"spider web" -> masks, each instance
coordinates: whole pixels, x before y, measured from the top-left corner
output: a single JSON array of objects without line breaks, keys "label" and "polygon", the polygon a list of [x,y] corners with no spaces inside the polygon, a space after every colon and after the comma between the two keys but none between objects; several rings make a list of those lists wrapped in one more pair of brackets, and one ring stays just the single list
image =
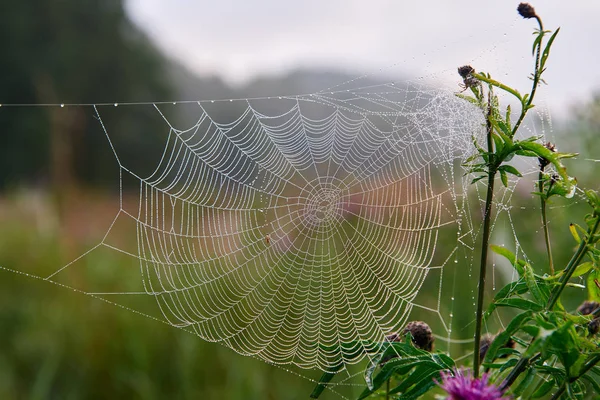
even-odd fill
[{"label": "spider web", "polygon": [[[157,318],[208,340],[221,343],[241,354],[254,356],[274,364],[293,364],[301,368],[344,368],[376,352],[388,333],[401,330],[415,307],[429,314],[429,323],[441,328],[441,338],[451,338],[453,290],[442,290],[458,264],[459,253],[469,252],[475,237],[468,213],[461,162],[472,152],[472,138],[482,134],[481,112],[452,93],[412,82],[402,85],[390,83],[296,96],[208,102],[159,103],[144,105],[162,118],[165,145],[153,171],[144,175],[130,168],[117,149],[112,147],[119,166],[121,198],[118,214],[103,240],[83,256],[103,247],[129,255],[138,263],[138,286],[116,291],[81,289],[85,292],[124,305],[128,300],[113,300],[133,295],[146,304],[132,307],[149,314],[147,300],[152,297]],[[107,139],[119,134],[104,123],[104,114],[129,111],[130,106],[92,106]],[[135,224],[135,248],[111,239],[122,224]],[[56,281],[80,259],[49,274],[45,279]],[[128,196],[124,186],[140,188],[137,199]],[[428,294],[424,300],[417,295],[425,284]]]},{"label": "spider web", "polygon": [[[361,77],[330,89],[306,95],[200,101],[82,105],[92,112],[114,155],[119,177],[119,209],[102,240],[75,260],[42,276],[35,276],[157,320],[268,363],[309,380],[305,370],[346,370],[346,375],[326,388],[343,398],[344,386],[364,386],[360,361],[370,358],[385,344],[388,333],[401,331],[408,320],[424,320],[433,328],[437,348],[455,357],[468,357],[473,336],[478,248],[486,184],[470,185],[473,176],[465,175],[464,161],[474,154],[473,140],[484,143],[483,113],[451,91],[416,81],[360,85]],[[524,190],[529,197],[538,167],[532,158],[517,166],[527,179],[510,178],[507,187],[497,187],[493,225],[496,237],[492,242],[513,248],[519,257],[526,258],[512,216],[514,194]],[[165,143],[158,154],[131,152],[113,140],[128,131],[114,122],[116,114],[139,113],[140,109],[162,122],[155,128]],[[119,287],[99,279],[80,285],[68,272],[90,266],[84,262],[98,251],[122,255],[113,265],[101,265],[102,274],[118,277]],[[512,268],[492,254],[491,289],[515,276]],[[552,129],[551,120],[542,108],[537,124],[526,124],[524,137]],[[155,166],[147,172],[135,167],[135,158],[141,155]],[[504,327],[503,318],[497,312],[486,331]]]}]

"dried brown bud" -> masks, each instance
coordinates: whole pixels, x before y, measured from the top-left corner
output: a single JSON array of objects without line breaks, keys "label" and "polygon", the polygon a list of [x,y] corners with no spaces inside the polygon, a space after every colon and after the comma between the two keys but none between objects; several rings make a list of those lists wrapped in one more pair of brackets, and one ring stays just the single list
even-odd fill
[{"label": "dried brown bud", "polygon": [[[546,159],[542,157],[538,157],[539,164],[541,169],[543,170],[546,166],[550,164],[550,162]],[[547,142],[545,145],[546,148],[552,152],[556,152],[556,145],[550,142]]]},{"label": "dried brown bud", "polygon": [[551,142],[547,142],[545,145],[546,148],[552,152],[556,152],[556,146],[555,144]]},{"label": "dried brown bud", "polygon": [[588,315],[600,307],[600,303],[593,301],[585,301],[578,307],[577,311],[582,315]]},{"label": "dried brown bud", "polygon": [[[483,335],[480,342],[480,360],[483,360],[491,344],[497,336],[488,333]],[[510,337],[503,347],[504,348],[509,348],[514,349],[517,343]],[[499,357],[500,358],[506,358],[507,356],[506,354]]]},{"label": "dried brown bud", "polygon": [[596,335],[600,330],[600,318],[596,318],[594,319],[588,323],[588,330],[591,336],[592,335]]},{"label": "dried brown bud", "polygon": [[520,3],[517,8],[518,13],[524,18],[526,19],[535,18],[537,17],[535,10],[529,3]]},{"label": "dried brown bud", "polygon": [[414,345],[418,348],[422,349],[429,352],[433,351],[434,339],[433,334],[431,328],[425,322],[421,321],[413,321],[408,323],[404,329],[404,334],[410,332],[412,336]]},{"label": "dried brown bud", "polygon": [[469,76],[474,72],[475,72],[474,68],[469,65],[465,65],[460,67],[459,66],[458,71],[459,75],[464,79],[465,79]]},{"label": "dried brown bud", "polygon": [[493,341],[495,337],[494,335],[487,333],[481,337],[480,344],[480,362],[484,359],[489,347]]}]

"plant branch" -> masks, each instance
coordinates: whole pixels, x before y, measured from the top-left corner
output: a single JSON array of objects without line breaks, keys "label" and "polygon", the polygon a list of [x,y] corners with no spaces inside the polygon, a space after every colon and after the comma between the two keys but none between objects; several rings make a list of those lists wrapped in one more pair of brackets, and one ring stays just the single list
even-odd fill
[{"label": "plant branch", "polygon": [[538,181],[541,203],[541,210],[542,222],[548,258],[550,273],[554,275],[554,267],[550,241],[549,232],[547,221],[546,210],[546,199],[543,194],[544,190],[543,169],[540,169]]},{"label": "plant branch", "polygon": [[569,384],[574,382],[584,375],[600,361],[600,355],[597,354],[590,359],[582,368],[580,372],[576,377],[572,377],[564,381],[558,390],[551,398],[551,400],[555,400],[559,398],[563,394],[566,389],[567,380]]},{"label": "plant branch", "polygon": [[487,255],[489,244],[490,230],[495,176],[497,171],[497,167],[493,158],[493,152],[492,125],[491,118],[493,117],[492,110],[492,92],[491,87],[488,93],[488,108],[486,117],[487,144],[488,150],[488,180],[484,219],[480,266],[478,292],[476,323],[474,342],[474,347],[473,370],[475,378],[479,377],[480,354],[480,347],[483,312],[483,306],[485,290],[487,263]]},{"label": "plant branch", "polygon": [[[521,113],[518,120],[513,127],[512,136],[514,136],[518,129],[531,105],[537,89],[543,71],[540,70],[541,49],[542,45],[542,41],[541,38],[536,48],[535,67],[533,77],[532,89],[526,103],[522,102]],[[535,16],[539,26],[540,35],[544,35],[543,25],[541,19],[537,16]]]},{"label": "plant branch", "polygon": [[560,286],[556,287],[552,290],[550,298],[546,307],[548,311],[552,309],[558,300],[558,299],[578,265],[587,252],[587,247],[590,241],[597,232],[600,222],[600,217],[594,212],[596,219],[593,226],[588,229],[586,237],[581,241],[577,250],[568,263],[564,270],[564,274],[560,278]]}]

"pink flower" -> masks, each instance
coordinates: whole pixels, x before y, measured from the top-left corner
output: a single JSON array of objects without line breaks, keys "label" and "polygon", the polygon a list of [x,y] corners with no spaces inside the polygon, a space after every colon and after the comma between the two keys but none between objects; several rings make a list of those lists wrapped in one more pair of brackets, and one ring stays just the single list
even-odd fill
[{"label": "pink flower", "polygon": [[448,393],[448,400],[509,400],[511,397],[503,397],[503,392],[496,386],[488,382],[489,378],[489,374],[483,374],[481,378],[474,379],[470,370],[465,373],[464,369],[456,369],[452,372],[441,371],[442,382],[437,384]]}]

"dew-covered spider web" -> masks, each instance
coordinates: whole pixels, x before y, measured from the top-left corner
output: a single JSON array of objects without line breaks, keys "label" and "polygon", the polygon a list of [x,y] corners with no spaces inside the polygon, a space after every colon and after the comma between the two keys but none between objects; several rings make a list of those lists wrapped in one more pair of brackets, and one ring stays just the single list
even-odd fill
[{"label": "dew-covered spider web", "polygon": [[[118,297],[133,293],[155,303],[159,319],[193,332],[205,340],[221,343],[242,354],[256,356],[268,362],[325,370],[358,362],[377,350],[388,334],[402,328],[416,307],[442,328],[441,336],[450,336],[453,318],[443,307],[445,285],[456,285],[444,277],[445,269],[455,269],[461,247],[472,245],[474,229],[466,217],[462,160],[473,151],[472,139],[482,134],[482,112],[450,92],[412,83],[379,85],[298,96],[229,101],[143,105],[161,117],[165,145],[153,171],[144,175],[129,168],[125,159],[114,149],[121,176],[121,205],[114,224],[135,224],[135,248],[112,241],[110,229],[101,245],[133,256],[139,263],[137,288],[120,292],[85,291],[100,296]],[[130,112],[131,107],[110,105],[92,107],[108,139],[119,133],[103,122],[105,114]],[[72,266],[65,266],[46,277],[55,281]],[[124,187],[136,186],[137,198],[126,196]],[[427,281],[427,301],[417,297]]]},{"label": "dew-covered spider web", "polygon": [[[88,105],[115,158],[119,203],[116,215],[102,240],[75,261],[55,269],[43,278],[143,314],[249,356],[288,368],[327,370],[348,369],[349,374],[338,386],[350,381],[352,366],[374,355],[390,333],[401,331],[409,320],[424,320],[434,329],[437,348],[459,357],[472,340],[478,251],[476,245],[481,233],[482,182],[468,190],[473,176],[465,175],[464,161],[476,151],[472,141],[483,142],[484,130],[482,111],[454,95],[457,90],[432,86],[420,81],[373,84],[366,87],[352,81],[337,87],[306,95],[190,102]],[[164,143],[159,152],[141,153],[114,144],[115,138],[127,134],[126,128],[113,123],[115,115],[142,112],[157,118],[156,133]],[[99,281],[83,288],[64,277],[100,250],[121,255],[125,261],[99,267],[107,274],[122,276],[117,286]],[[502,224],[510,246],[520,248],[510,215],[510,200],[519,181],[512,177],[507,188],[498,190],[496,218],[509,216]],[[131,159],[142,156],[154,166],[148,171],[136,170]]]}]

